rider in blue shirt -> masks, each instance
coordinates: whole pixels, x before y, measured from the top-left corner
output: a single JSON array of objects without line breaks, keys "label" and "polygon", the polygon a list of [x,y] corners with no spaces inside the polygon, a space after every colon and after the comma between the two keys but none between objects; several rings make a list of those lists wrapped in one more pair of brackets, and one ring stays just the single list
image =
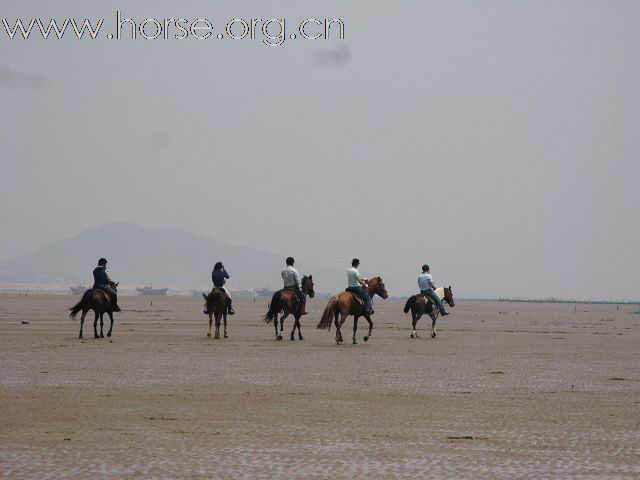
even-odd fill
[{"label": "rider in blue shirt", "polygon": [[226,279],[230,278],[222,262],[218,261],[215,265],[212,274],[212,281],[215,287],[219,288],[223,290],[227,296],[227,307],[229,316],[236,314],[232,307],[232,298],[230,293],[226,286],[225,287]]},{"label": "rider in blue shirt", "polygon": [[94,283],[92,288],[104,290],[104,291],[111,296],[113,311],[116,312],[122,311],[117,304],[117,294],[110,284],[113,283],[108,274],[106,266],[108,262],[105,258],[99,258],[98,265],[93,271]]}]

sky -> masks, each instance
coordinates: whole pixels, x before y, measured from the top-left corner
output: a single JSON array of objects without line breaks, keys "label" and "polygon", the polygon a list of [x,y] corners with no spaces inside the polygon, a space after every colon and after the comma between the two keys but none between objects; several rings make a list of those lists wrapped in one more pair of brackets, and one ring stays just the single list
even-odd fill
[{"label": "sky", "polygon": [[[457,296],[639,300],[638,272],[640,140],[640,3],[629,1],[366,1],[180,2],[154,1],[89,3],[4,0],[0,6],[0,17],[13,26],[16,19],[106,19],[98,39],[42,39],[36,30],[29,39],[10,39],[0,24],[0,261],[18,257],[99,224],[124,221],[150,226],[170,226],[206,235],[223,243],[264,249],[327,267],[347,269],[352,257],[359,257],[364,276],[382,275],[391,293],[413,293],[421,264],[428,262],[437,284],[452,285]],[[285,18],[288,36],[304,18],[340,18],[345,26],[345,39],[287,40],[278,47],[265,46],[259,34],[256,39],[108,39],[119,8],[124,19],[211,19],[216,35],[233,18]]]}]

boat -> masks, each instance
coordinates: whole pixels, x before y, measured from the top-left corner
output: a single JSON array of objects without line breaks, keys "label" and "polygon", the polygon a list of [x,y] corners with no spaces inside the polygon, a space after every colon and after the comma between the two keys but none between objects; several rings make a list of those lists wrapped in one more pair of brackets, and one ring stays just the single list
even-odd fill
[{"label": "boat", "polygon": [[152,288],[152,285],[146,286],[146,285],[143,287],[136,287],[136,289],[140,295],[164,296],[168,295],[167,294],[168,288]]},{"label": "boat", "polygon": [[86,285],[80,285],[76,286],[73,286],[69,288],[69,291],[71,295],[80,295],[84,294],[87,289],[85,286]]}]

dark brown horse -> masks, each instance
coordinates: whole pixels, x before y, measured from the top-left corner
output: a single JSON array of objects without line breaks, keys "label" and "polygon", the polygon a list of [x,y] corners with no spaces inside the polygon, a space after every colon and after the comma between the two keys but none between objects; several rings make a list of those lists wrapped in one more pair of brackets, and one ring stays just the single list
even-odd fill
[{"label": "dark brown horse", "polygon": [[[110,320],[110,327],[107,336],[111,338],[114,320],[113,315],[112,299],[110,295],[101,289],[94,288],[86,291],[79,302],[74,306],[70,308],[71,312],[69,317],[75,319],[78,312],[82,311],[79,338],[83,339],[83,325],[85,317],[89,310],[93,310],[95,314],[94,325],[94,338],[104,338],[103,329],[103,314],[108,313]],[[118,283],[110,282],[110,285],[116,292]],[[100,336],[97,332],[97,325],[98,317],[100,320]]]},{"label": "dark brown horse", "polygon": [[[331,297],[324,311],[321,319],[317,326],[318,329],[325,329],[330,330],[332,321],[333,320],[336,326],[336,341],[338,345],[343,344],[343,339],[341,333],[341,327],[349,315],[354,315],[353,338],[353,344],[357,344],[356,337],[357,325],[359,317],[362,316],[369,322],[369,333],[364,338],[364,342],[368,341],[372,334],[373,323],[369,315],[364,313],[364,306],[351,292],[342,292]],[[372,298],[376,293],[385,300],[388,296],[386,289],[381,277],[376,277],[368,280],[368,285],[365,289]]]},{"label": "dark brown horse", "polygon": [[221,318],[224,322],[224,338],[228,338],[227,329],[227,296],[223,289],[216,287],[215,286],[208,295],[202,294],[205,299],[206,308],[209,318],[209,329],[206,337],[211,337],[211,332],[213,319],[215,316],[215,339],[220,339],[220,331]]},{"label": "dark brown horse", "polygon": [[[422,294],[410,296],[405,305],[404,310],[405,314],[411,310],[412,320],[412,329],[411,338],[419,338],[416,328],[416,324],[423,314],[429,315],[432,320],[432,326],[431,337],[436,338],[436,321],[440,313],[437,307],[431,298],[427,298]],[[453,298],[451,286],[447,287],[440,287],[435,290],[436,295],[443,301],[447,303],[450,307],[454,307],[455,303]]]},{"label": "dark brown horse", "polygon": [[[294,318],[294,324],[290,336],[290,340],[294,341],[294,334],[296,327],[298,330],[298,336],[299,340],[304,340],[300,330],[301,306],[298,298],[295,292],[289,289],[281,289],[273,294],[268,311],[264,318],[265,323],[269,324],[274,321],[276,340],[283,340],[283,324],[284,320],[289,314],[293,314]],[[311,298],[315,296],[312,274],[308,276],[303,276],[301,282],[301,290]],[[280,331],[278,331],[278,315],[282,313],[280,320]]]}]

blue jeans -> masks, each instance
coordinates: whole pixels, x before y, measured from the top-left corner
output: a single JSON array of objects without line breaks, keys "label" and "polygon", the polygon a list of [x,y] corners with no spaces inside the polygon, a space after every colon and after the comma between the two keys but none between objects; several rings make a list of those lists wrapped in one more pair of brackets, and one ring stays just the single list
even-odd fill
[{"label": "blue jeans", "polygon": [[368,315],[372,310],[372,300],[368,293],[364,289],[361,285],[360,287],[350,287],[346,290],[354,293],[364,300],[365,304],[365,311]]},{"label": "blue jeans", "polygon": [[438,308],[440,312],[440,314],[444,314],[445,312],[444,306],[443,304],[435,292],[431,289],[426,289],[428,290],[421,290],[421,294],[423,294],[427,295],[431,298]]}]

